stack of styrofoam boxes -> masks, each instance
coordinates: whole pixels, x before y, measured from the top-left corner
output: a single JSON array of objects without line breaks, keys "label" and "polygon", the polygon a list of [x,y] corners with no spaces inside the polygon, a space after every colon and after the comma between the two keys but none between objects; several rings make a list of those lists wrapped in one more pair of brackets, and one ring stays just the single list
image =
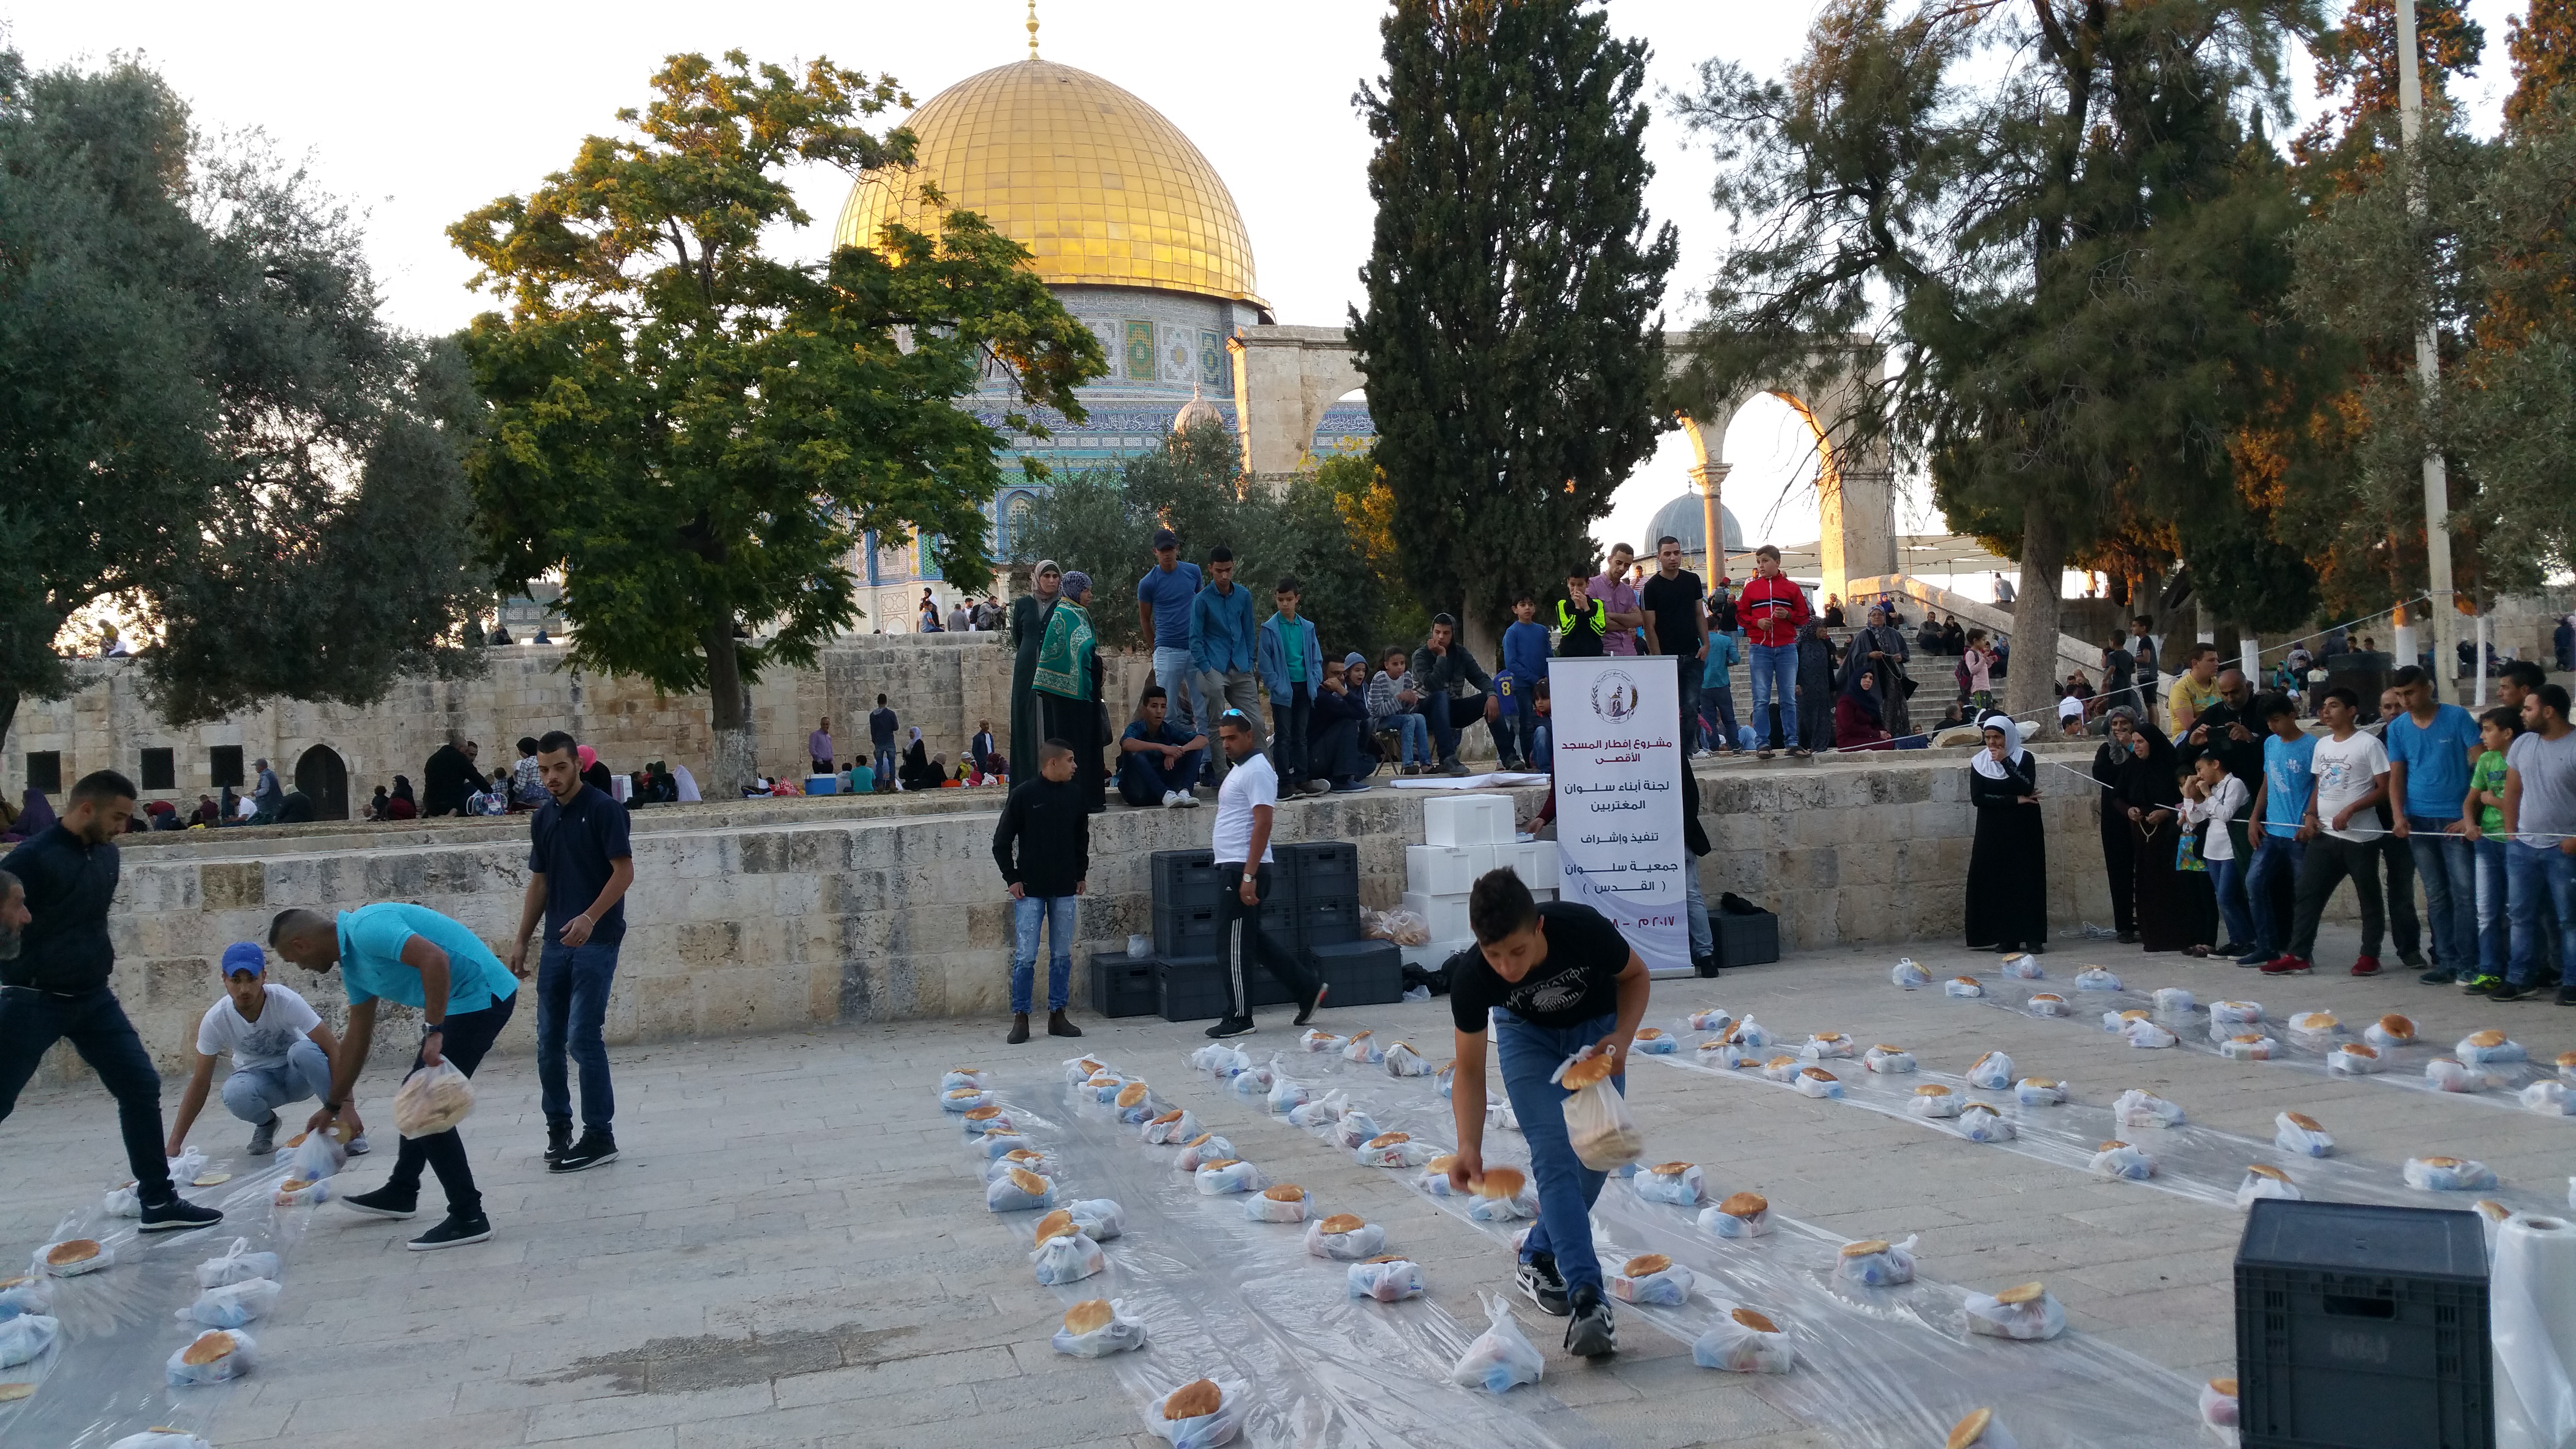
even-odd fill
[{"label": "stack of styrofoam boxes", "polygon": [[1512,801],[1506,796],[1465,794],[1430,798],[1424,802],[1425,844],[1407,847],[1407,886],[1403,908],[1420,914],[1428,924],[1434,945],[1461,944],[1473,938],[1468,919],[1468,899],[1475,880],[1495,869],[1512,869],[1541,901],[1557,900],[1560,859],[1556,842],[1516,842]]}]

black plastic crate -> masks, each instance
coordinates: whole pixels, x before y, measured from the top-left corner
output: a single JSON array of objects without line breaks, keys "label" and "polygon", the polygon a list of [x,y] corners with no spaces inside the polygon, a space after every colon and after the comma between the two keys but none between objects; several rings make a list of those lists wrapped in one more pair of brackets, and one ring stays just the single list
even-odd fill
[{"label": "black plastic crate", "polygon": [[1298,905],[1293,895],[1275,885],[1271,895],[1262,904],[1260,911],[1261,931],[1266,938],[1293,953],[1305,942]]},{"label": "black plastic crate", "polygon": [[1323,841],[1276,845],[1274,866],[1295,896],[1301,900],[1346,899],[1356,901],[1359,889],[1357,846],[1351,842]]},{"label": "black plastic crate", "polygon": [[1325,898],[1321,899],[1301,899],[1297,907],[1299,943],[1308,947],[1345,944],[1361,940],[1362,934],[1358,901],[1354,898]]},{"label": "black plastic crate", "polygon": [[1231,875],[1219,872],[1210,849],[1155,851],[1149,858],[1149,874],[1152,902],[1155,908],[1193,908],[1213,904],[1231,882]]},{"label": "black plastic crate", "polygon": [[2493,1394],[2486,1255],[2481,1224],[2474,1212],[2268,1199],[2257,1201],[2250,1212],[2234,1268],[2241,1445],[2253,1449],[2492,1449]]},{"label": "black plastic crate", "polygon": [[1203,906],[1167,908],[1159,904],[1154,908],[1152,937],[1156,953],[1165,957],[1190,958],[1213,956],[1219,951],[1219,907],[1212,903]]},{"label": "black plastic crate", "polygon": [[1710,917],[1718,967],[1724,968],[1773,963],[1780,959],[1779,924],[1776,914],[1756,908],[1739,911],[1727,908],[1722,902],[1720,908],[1711,910]]},{"label": "black plastic crate", "polygon": [[1403,986],[1402,951],[1392,942],[1379,939],[1310,946],[1303,957],[1330,988],[1327,1007],[1384,1005],[1401,1001]]},{"label": "black plastic crate", "polygon": [[1158,1009],[1160,991],[1155,959],[1101,953],[1093,955],[1089,962],[1092,1010],[1105,1017],[1115,1018],[1151,1015]]},{"label": "black plastic crate", "polygon": [[1157,998],[1161,1016],[1174,1022],[1216,1019],[1224,1015],[1229,1002],[1223,963],[1215,957],[1157,958],[1154,962],[1158,985]]}]

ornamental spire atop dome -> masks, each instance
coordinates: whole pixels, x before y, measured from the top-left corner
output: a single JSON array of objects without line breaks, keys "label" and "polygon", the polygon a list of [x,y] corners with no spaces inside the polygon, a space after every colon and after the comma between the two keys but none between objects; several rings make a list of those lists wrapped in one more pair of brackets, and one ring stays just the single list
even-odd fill
[{"label": "ornamental spire atop dome", "polygon": [[1039,58],[1038,40],[1039,22],[1036,11],[1036,0],[1027,0],[1027,10],[1026,27],[1029,37],[1029,59],[1034,60]]}]

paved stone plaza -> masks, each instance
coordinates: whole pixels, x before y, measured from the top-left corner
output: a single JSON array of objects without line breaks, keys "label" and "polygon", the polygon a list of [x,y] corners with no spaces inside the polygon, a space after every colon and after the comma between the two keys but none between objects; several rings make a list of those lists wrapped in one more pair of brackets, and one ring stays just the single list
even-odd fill
[{"label": "paved stone plaza", "polygon": [[[1138,1204],[1110,1262],[1196,1300],[1202,1319],[1116,1361],[1066,1359],[1048,1345],[1066,1299],[1033,1283],[1025,1258],[1030,1216],[985,1213],[978,1169],[933,1101],[939,1070],[962,1061],[999,1069],[1006,1098],[1043,1097],[1066,1043],[1003,1047],[998,1022],[940,1021],[633,1047],[618,1059],[622,1161],[577,1178],[547,1179],[531,1060],[497,1057],[483,1071],[483,1106],[465,1128],[498,1232],[490,1244],[426,1256],[403,1251],[406,1227],[319,1207],[290,1255],[277,1313],[254,1327],[265,1357],[250,1379],[169,1411],[221,1444],[476,1446],[534,1443],[691,1449],[808,1446],[1145,1446],[1139,1383],[1196,1376],[1191,1334],[1277,1347],[1293,1400],[1246,1431],[1246,1443],[1494,1443],[1504,1414],[1512,1443],[1634,1446],[1937,1443],[1940,1434],[1908,1423],[1867,1435],[1816,1426],[1813,1368],[1774,1380],[1695,1368],[1687,1345],[1623,1306],[1621,1356],[1603,1367],[1563,1358],[1558,1325],[1513,1299],[1548,1360],[1545,1380],[1500,1400],[1454,1391],[1459,1412],[1412,1422],[1394,1405],[1486,1321],[1475,1292],[1509,1284],[1501,1242],[1409,1187],[1413,1174],[1367,1168],[1188,1069],[1197,1026],[1086,1018],[1083,1047],[1191,1108],[1273,1176],[1387,1227],[1390,1244],[1422,1263],[1431,1304],[1334,1310],[1411,1324],[1413,1355],[1369,1359],[1363,1378],[1299,1348],[1333,1338],[1289,1298],[1265,1298],[1266,1263],[1339,1301],[1341,1266],[1233,1251]],[[1901,1118],[1640,1059],[1629,1080],[1652,1160],[1697,1160],[1714,1195],[1752,1188],[1785,1214],[1842,1237],[1920,1237],[1921,1279],[1984,1291],[2038,1277],[2065,1303],[2074,1339],[2143,1359],[2132,1391],[2171,1399],[2191,1441],[2189,1393],[2233,1361],[2229,1266],[2242,1215],[2233,1207],[1950,1136]],[[2277,1110],[2306,1110],[2330,1125],[2344,1170],[2395,1186],[2403,1158],[2438,1151],[2491,1163],[2519,1206],[2563,1203],[2576,1124],[2474,1101],[2189,1051],[2137,1052],[2089,1020],[2049,1021],[1888,984],[1889,949],[1805,953],[1712,982],[1657,982],[1653,1022],[1719,1004],[1795,1041],[1816,1029],[1899,1043],[1953,1073],[1984,1048],[2074,1084],[2080,1105],[2141,1085],[2183,1104],[2199,1126],[2268,1142]],[[2059,990],[2084,961],[2108,961],[2134,990],[2170,985],[2263,1001],[2274,1015],[2323,1007],[2354,1023],[2403,1009],[2433,1043],[2501,1024],[2543,1061],[2576,1042],[2576,1012],[2534,1003],[2492,1008],[2400,977],[2259,982],[2245,969],[2062,941],[2046,963]],[[93,1087],[43,1087],[1,1128],[0,1243],[20,1254],[123,1176],[109,1101]],[[1446,1001],[1324,1013],[1326,1027],[1402,1035],[1446,1056]],[[1162,1171],[1128,1129],[1091,1124],[1123,1174]],[[1992,967],[1992,957],[1918,945],[1911,952],[1940,976]],[[1247,1049],[1296,1055],[1285,1009],[1272,1009]],[[225,1167],[242,1138],[218,1110],[194,1134]],[[378,1110],[382,1149],[346,1174],[354,1188],[380,1180],[393,1139]],[[151,1245],[193,1264],[226,1237]],[[2349,960],[2351,933],[2330,928],[2321,959]],[[40,1448],[0,1409],[0,1445]],[[2024,1445],[2151,1441],[2044,1437],[2024,1420]],[[164,1320],[152,1361],[186,1336]],[[2013,1420],[2012,1384],[1987,1394]]]}]

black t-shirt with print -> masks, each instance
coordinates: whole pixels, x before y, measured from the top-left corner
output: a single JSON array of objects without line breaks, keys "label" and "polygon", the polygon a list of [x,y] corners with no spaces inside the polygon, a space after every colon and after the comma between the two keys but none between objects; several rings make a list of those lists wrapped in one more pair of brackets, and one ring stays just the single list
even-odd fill
[{"label": "black t-shirt with print", "polygon": [[1552,901],[1537,905],[1548,953],[1519,983],[1506,982],[1496,974],[1480,948],[1472,945],[1451,958],[1447,966],[1454,1023],[1459,1031],[1479,1033],[1487,1029],[1489,1009],[1497,1005],[1540,1027],[1560,1028],[1575,1026],[1616,1011],[1616,980],[1632,952],[1613,922],[1592,907],[1574,902]]}]

